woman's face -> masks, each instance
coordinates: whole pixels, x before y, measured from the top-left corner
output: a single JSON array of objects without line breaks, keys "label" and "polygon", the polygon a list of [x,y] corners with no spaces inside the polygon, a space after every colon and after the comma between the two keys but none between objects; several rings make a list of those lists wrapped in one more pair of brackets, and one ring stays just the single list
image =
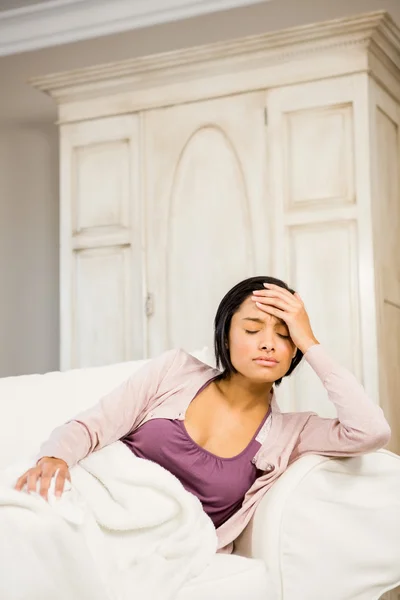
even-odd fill
[{"label": "woman's face", "polygon": [[242,304],[232,318],[228,342],[231,362],[237,371],[244,376],[254,381],[263,382],[273,382],[284,376],[289,369],[297,350],[290,337],[287,325],[281,320],[258,309],[253,300],[249,297]]}]

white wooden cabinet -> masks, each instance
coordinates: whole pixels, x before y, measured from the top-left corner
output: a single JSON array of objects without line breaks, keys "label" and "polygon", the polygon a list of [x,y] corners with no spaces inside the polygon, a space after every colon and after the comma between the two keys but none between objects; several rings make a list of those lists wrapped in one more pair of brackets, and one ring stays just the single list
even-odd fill
[{"label": "white wooden cabinet", "polygon": [[[365,368],[374,357],[376,342],[374,302],[360,302],[360,293],[374,288],[374,269],[368,269],[361,281],[362,257],[369,254],[373,266],[371,223],[368,215],[371,209],[369,196],[363,185],[364,174],[369,170],[369,155],[363,151],[367,147],[368,115],[364,109],[369,105],[365,91],[368,81],[362,73],[274,89],[268,95],[269,125],[268,133],[271,150],[271,179],[275,208],[275,252],[274,271],[280,273],[299,291],[309,311],[317,338],[328,344],[331,351],[342,363],[352,370],[377,397],[377,370]],[[285,382],[289,397],[295,402],[293,409],[313,410],[319,393],[320,383],[309,369],[300,369],[298,376]],[[333,417],[335,408],[326,400],[324,404],[324,413]],[[362,330],[369,333],[362,341]]]},{"label": "white wooden cabinet", "polygon": [[[249,275],[270,274],[281,278],[299,291],[306,303],[316,335],[334,356],[357,375],[375,401],[382,405],[393,429],[392,449],[400,453],[400,201],[399,170],[400,32],[387,14],[380,12],[261,36],[38,78],[33,85],[51,94],[59,104],[61,154],[61,368],[89,366],[155,355],[170,347],[194,348],[212,344],[212,323],[219,300],[233,284]],[[280,388],[281,404],[285,410],[313,410],[330,417],[334,412],[319,381],[306,364]]]},{"label": "white wooden cabinet", "polygon": [[143,308],[141,282],[143,269],[141,253],[142,249],[141,205],[139,167],[139,117],[135,115],[123,115],[61,126],[61,221],[60,225],[61,279],[61,363],[64,368],[107,364],[130,357],[140,356],[143,346]]},{"label": "white wooden cabinet", "polygon": [[268,204],[266,185],[266,154],[264,122],[265,92],[249,93],[148,111],[144,114],[147,248],[146,255],[147,288],[153,296],[154,313],[148,320],[148,352],[153,356],[168,348],[182,346],[188,349],[213,344],[213,322],[217,306],[225,293],[237,282],[256,273],[268,273],[270,262]]}]

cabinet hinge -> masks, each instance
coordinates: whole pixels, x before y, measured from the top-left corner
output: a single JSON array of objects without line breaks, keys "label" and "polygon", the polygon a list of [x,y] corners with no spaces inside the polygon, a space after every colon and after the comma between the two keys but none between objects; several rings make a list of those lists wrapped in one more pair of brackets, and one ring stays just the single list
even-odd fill
[{"label": "cabinet hinge", "polygon": [[146,296],[145,303],[145,313],[148,318],[154,314],[154,303],[153,294],[149,292]]},{"label": "cabinet hinge", "polygon": [[267,108],[264,108],[264,122],[267,127],[268,124],[268,113]]}]

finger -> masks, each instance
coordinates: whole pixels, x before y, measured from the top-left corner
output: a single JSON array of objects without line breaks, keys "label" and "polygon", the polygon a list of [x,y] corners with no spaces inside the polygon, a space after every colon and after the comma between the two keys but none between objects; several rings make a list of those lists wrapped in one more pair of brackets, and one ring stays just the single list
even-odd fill
[{"label": "finger", "polygon": [[265,289],[263,290],[256,290],[252,293],[256,296],[260,298],[272,297],[279,298],[286,301],[289,304],[295,308],[299,307],[300,305],[299,301],[290,293],[281,293],[281,291],[273,289]]},{"label": "finger", "polygon": [[284,294],[288,294],[292,296],[294,294],[287,289],[281,286],[267,282],[262,285],[266,288],[267,288],[275,290]]},{"label": "finger", "polygon": [[301,303],[302,304],[304,304],[304,302],[301,297],[296,291],[295,294],[294,294]]},{"label": "finger", "polygon": [[29,473],[28,471],[27,484],[27,489],[28,493],[35,492],[36,492],[36,486],[38,478],[39,472],[37,471],[30,471]]},{"label": "finger", "polygon": [[301,303],[292,295],[288,296],[284,294],[280,294],[279,291],[271,290],[257,290],[252,293],[262,301],[263,298],[278,298],[286,302],[290,306],[294,309],[301,307]]},{"label": "finger", "polygon": [[40,489],[39,493],[47,502],[48,498],[48,492],[50,485],[52,476],[48,475],[43,475],[42,473],[40,484]]},{"label": "finger", "polygon": [[66,476],[67,478],[67,473],[64,471],[60,470],[56,478],[55,487],[55,494],[57,497],[61,496],[64,490],[65,482]]},{"label": "finger", "polygon": [[264,305],[259,302],[256,302],[256,306],[262,311],[277,317],[277,318],[281,319],[286,322],[287,315],[288,314],[283,311],[279,309],[269,306]]},{"label": "finger", "polygon": [[264,284],[264,288],[271,293],[275,293],[276,295],[285,299],[290,303],[297,305],[299,301],[294,297],[296,296],[289,291],[279,286],[276,286],[272,284]]},{"label": "finger", "polygon": [[274,297],[258,297],[256,296],[252,299],[257,303],[255,304],[259,303],[266,306],[273,306],[289,313],[294,312],[294,307],[290,305],[284,300]]},{"label": "finger", "polygon": [[17,481],[15,485],[15,489],[19,491],[23,491],[22,490],[27,481],[27,473],[24,473]]}]

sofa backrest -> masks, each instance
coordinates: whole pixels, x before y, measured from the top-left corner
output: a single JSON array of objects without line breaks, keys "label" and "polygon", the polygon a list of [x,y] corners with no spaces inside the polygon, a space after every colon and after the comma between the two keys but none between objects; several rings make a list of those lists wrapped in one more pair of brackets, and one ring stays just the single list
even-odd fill
[{"label": "sofa backrest", "polygon": [[[77,414],[95,404],[99,399],[117,386],[148,361],[139,360],[106,366],[80,369],[63,372],[53,372],[42,375],[30,375],[4,378],[0,378],[0,468],[6,467],[16,461],[36,454],[41,443],[48,437],[52,430]],[[208,348],[190,353],[204,362],[214,366],[213,358]]]}]

